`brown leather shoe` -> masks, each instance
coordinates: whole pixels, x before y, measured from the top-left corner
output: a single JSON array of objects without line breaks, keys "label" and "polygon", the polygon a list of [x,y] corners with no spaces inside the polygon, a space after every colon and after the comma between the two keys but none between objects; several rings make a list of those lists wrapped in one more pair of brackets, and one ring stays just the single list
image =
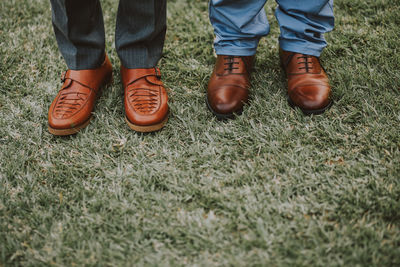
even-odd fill
[{"label": "brown leather shoe", "polygon": [[124,90],[124,101],[126,117],[126,121],[130,128],[139,132],[152,132],[161,129],[166,123],[168,119],[168,98],[166,90],[161,80],[161,74],[159,68],[133,69],[128,69],[122,66],[121,67],[121,73]]},{"label": "brown leather shoe", "polygon": [[243,106],[248,100],[250,83],[250,74],[254,61],[255,56],[240,56],[218,55],[214,69],[208,84],[206,103],[208,107],[218,119],[222,119],[233,118],[234,113],[239,114],[242,112]]},{"label": "brown leather shoe", "polygon": [[331,96],[331,89],[328,78],[320,63],[319,58],[314,56],[284,51],[280,48],[280,55],[281,63],[286,73],[288,81],[288,98],[289,104],[293,107],[298,106],[306,115],[315,114],[321,114],[332,105]]},{"label": "brown leather shoe", "polygon": [[96,99],[102,87],[111,82],[112,78],[112,67],[107,55],[103,63],[98,69],[78,70],[67,70],[63,75],[62,80],[63,84],[59,92],[49,108],[48,117],[48,129],[50,133],[61,136],[74,134],[89,124]]}]

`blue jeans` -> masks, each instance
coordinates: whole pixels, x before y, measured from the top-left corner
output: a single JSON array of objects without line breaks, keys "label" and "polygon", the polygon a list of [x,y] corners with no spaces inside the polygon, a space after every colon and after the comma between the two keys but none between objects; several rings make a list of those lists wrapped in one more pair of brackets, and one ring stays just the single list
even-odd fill
[{"label": "blue jeans", "polygon": [[[269,31],[269,24],[265,13],[264,6],[267,0],[210,0],[209,8],[210,20],[213,26],[216,37],[214,43],[214,47],[217,55],[225,55],[248,56],[254,55],[261,37],[268,35]],[[276,9],[275,15],[280,26],[280,30],[279,45],[283,50],[305,54],[319,57],[323,49],[327,44],[323,34],[330,31],[334,28],[333,0],[276,0],[278,6]]]}]

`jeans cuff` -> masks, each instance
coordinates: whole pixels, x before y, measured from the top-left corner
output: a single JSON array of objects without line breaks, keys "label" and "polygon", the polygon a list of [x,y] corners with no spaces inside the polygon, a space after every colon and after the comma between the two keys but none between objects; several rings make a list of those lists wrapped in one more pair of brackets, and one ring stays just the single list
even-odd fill
[{"label": "jeans cuff", "polygon": [[319,57],[325,47],[325,45],[320,45],[312,44],[302,41],[290,41],[283,39],[279,39],[279,44],[282,49],[282,50],[292,52],[304,54]]},{"label": "jeans cuff", "polygon": [[256,54],[256,52],[257,48],[241,48],[237,47],[221,46],[214,46],[216,54],[218,55],[222,55],[241,56],[252,56]]}]

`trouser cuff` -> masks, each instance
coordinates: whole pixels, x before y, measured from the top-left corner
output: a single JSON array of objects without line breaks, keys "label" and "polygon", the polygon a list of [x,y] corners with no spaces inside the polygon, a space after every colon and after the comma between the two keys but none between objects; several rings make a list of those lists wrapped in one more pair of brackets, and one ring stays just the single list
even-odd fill
[{"label": "trouser cuff", "polygon": [[222,55],[241,56],[252,56],[256,54],[256,52],[257,48],[242,48],[236,47],[218,46],[217,45],[214,47],[217,55]]},{"label": "trouser cuff", "polygon": [[287,51],[303,54],[310,55],[318,57],[320,57],[321,54],[324,48],[324,46],[317,45],[300,41],[293,41],[281,40],[280,38],[279,43],[282,50]]}]

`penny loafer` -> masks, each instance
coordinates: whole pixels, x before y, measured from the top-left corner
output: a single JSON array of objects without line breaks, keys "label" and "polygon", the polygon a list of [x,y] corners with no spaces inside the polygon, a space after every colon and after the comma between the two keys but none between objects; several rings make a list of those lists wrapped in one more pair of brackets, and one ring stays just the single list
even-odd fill
[{"label": "penny loafer", "polygon": [[112,66],[106,54],[103,64],[99,68],[83,70],[68,70],[62,74],[62,81],[63,85],[51,105],[48,112],[48,129],[51,134],[59,136],[71,135],[76,133],[89,124],[96,99],[101,91],[101,88],[112,81]]},{"label": "penny loafer", "polygon": [[159,130],[165,125],[168,120],[168,95],[161,79],[161,74],[159,68],[129,69],[121,65],[121,73],[124,90],[124,94],[125,118],[128,125],[131,129],[140,132],[151,132]]},{"label": "penny loafer", "polygon": [[319,58],[314,56],[280,50],[280,56],[281,64],[286,74],[288,86],[288,98],[289,104],[293,107],[299,107],[305,115],[316,114],[320,114],[324,112],[332,105],[331,94],[331,89],[327,75],[320,63]]},{"label": "penny loafer", "polygon": [[233,118],[235,114],[241,114],[244,104],[248,102],[250,83],[250,74],[254,61],[255,56],[240,56],[218,55],[216,61],[214,69],[208,84],[206,102],[209,109],[218,119],[224,119]]}]

